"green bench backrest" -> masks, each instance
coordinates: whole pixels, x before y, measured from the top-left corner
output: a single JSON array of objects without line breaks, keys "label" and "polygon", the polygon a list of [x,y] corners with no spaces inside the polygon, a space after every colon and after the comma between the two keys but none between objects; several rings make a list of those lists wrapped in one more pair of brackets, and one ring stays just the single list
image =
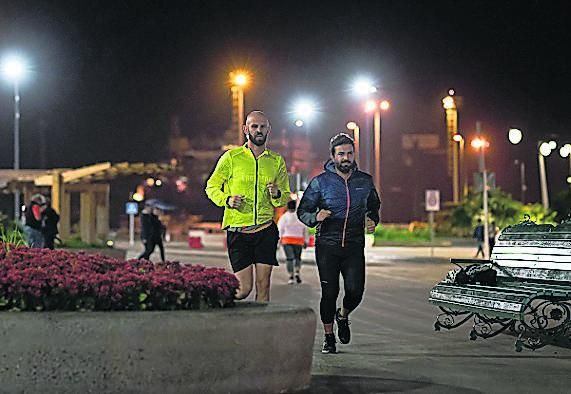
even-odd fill
[{"label": "green bench backrest", "polygon": [[499,266],[498,276],[532,280],[555,282],[571,282],[571,224],[567,223],[558,226],[544,225],[538,225],[529,222],[509,227],[502,232],[492,251],[491,259]]}]

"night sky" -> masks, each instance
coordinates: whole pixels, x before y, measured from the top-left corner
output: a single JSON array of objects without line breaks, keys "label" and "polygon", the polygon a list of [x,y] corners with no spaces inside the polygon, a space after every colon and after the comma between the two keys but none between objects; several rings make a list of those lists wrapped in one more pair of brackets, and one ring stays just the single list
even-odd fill
[{"label": "night sky", "polygon": [[[230,123],[230,99],[226,74],[236,66],[252,70],[255,80],[246,93],[246,109],[263,108],[273,121],[274,129],[292,128],[291,104],[298,96],[314,97],[321,109],[311,128],[319,155],[327,155],[325,140],[342,129],[348,120],[363,120],[358,102],[349,93],[351,81],[362,73],[373,78],[393,107],[383,118],[384,156],[395,152],[403,132],[443,132],[444,114],[440,100],[452,86],[464,102],[459,111],[460,129],[471,136],[479,119],[492,144],[488,160],[500,186],[516,195],[520,183],[512,160],[523,157],[528,163],[529,198],[538,200],[537,166],[534,152],[537,140],[556,133],[560,142],[571,142],[571,86],[569,8],[564,1],[359,1],[353,2],[265,1],[0,1],[0,53],[17,49],[28,58],[34,72],[22,86],[22,168],[39,167],[38,137],[42,130],[48,135],[47,162],[48,167],[79,166],[106,160],[148,161],[165,159],[170,116],[181,116],[183,133],[191,137],[223,133]],[[12,92],[9,84],[0,84],[0,169],[12,166]],[[551,192],[565,189],[566,161],[556,154],[547,161]],[[524,145],[511,147],[505,136],[509,126],[517,126],[524,131]]]}]

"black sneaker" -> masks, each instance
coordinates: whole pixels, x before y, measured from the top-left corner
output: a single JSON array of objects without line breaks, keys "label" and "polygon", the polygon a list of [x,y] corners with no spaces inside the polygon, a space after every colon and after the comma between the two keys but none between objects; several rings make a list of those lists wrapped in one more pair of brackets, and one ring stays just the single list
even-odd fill
[{"label": "black sneaker", "polygon": [[302,282],[302,281],[299,275],[296,275],[295,279],[296,279],[297,284],[303,283]]},{"label": "black sneaker", "polygon": [[323,354],[336,353],[336,344],[335,335],[333,334],[325,334],[325,337],[322,348],[322,352]]},{"label": "black sneaker", "polygon": [[341,310],[342,309],[338,308],[335,315],[335,319],[337,324],[337,332],[339,339],[340,343],[344,344],[348,344],[351,338],[350,327],[349,329],[350,322],[348,318],[341,318]]}]

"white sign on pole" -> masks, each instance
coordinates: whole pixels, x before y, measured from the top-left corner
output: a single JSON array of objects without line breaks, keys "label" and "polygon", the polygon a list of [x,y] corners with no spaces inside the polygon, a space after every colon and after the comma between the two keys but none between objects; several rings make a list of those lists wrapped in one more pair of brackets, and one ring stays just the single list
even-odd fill
[{"label": "white sign on pole", "polygon": [[426,211],[431,212],[439,211],[440,209],[440,194],[439,190],[426,190],[425,193],[425,207]]}]

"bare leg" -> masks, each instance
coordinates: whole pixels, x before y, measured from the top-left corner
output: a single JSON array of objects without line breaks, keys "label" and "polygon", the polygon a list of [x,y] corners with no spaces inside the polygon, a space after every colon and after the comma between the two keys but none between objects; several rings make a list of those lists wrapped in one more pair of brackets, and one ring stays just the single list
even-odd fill
[{"label": "bare leg", "polygon": [[242,270],[235,273],[235,274],[238,279],[240,284],[239,288],[236,293],[235,298],[239,300],[246,298],[250,293],[252,289],[253,285],[253,265],[250,265]]},{"label": "bare leg", "polygon": [[255,264],[256,268],[256,301],[269,302],[270,298],[270,282],[273,266],[265,264]]}]

